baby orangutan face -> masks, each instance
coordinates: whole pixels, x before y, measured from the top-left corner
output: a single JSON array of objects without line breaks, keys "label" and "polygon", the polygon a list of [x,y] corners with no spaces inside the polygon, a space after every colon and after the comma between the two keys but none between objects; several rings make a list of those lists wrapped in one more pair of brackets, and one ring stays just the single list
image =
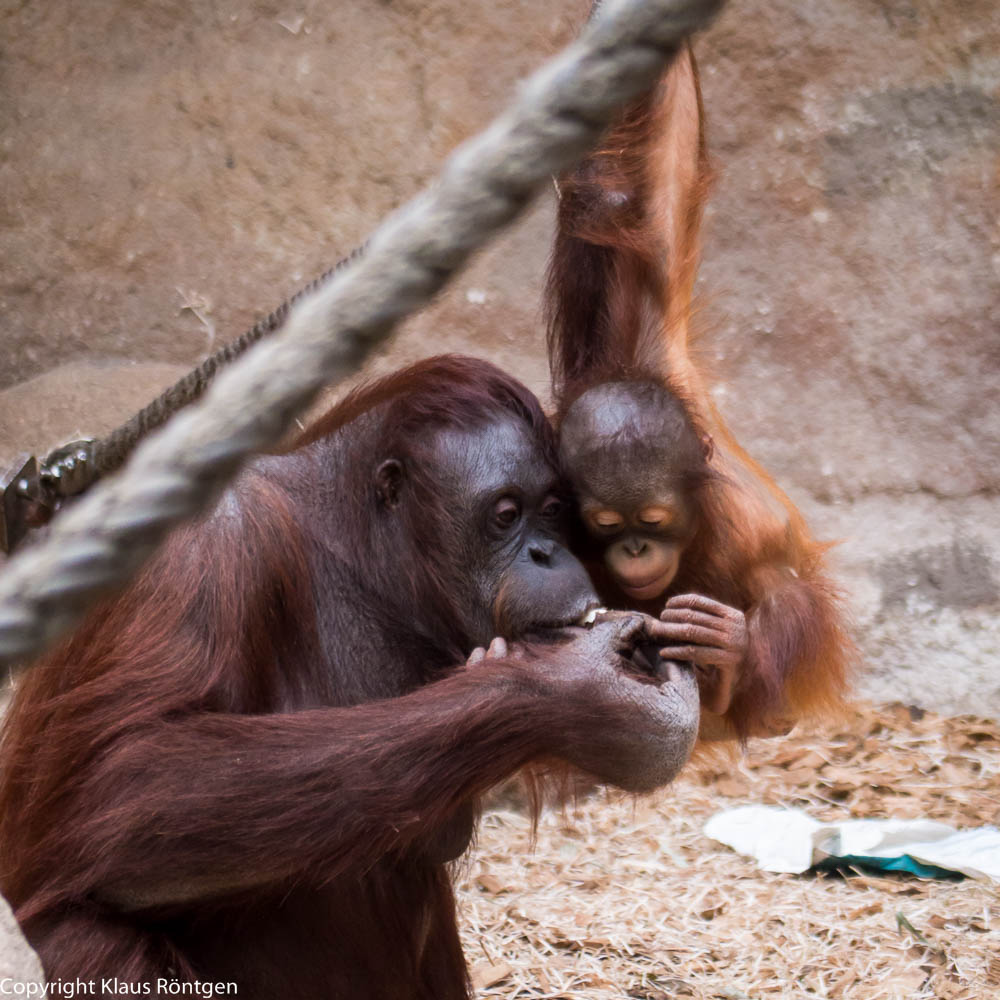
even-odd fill
[{"label": "baby orangutan face", "polygon": [[664,594],[677,575],[683,553],[695,534],[697,514],[693,488],[706,471],[706,451],[678,400],[660,384],[649,382],[605,383],[585,392],[571,405],[562,424],[560,446],[562,465],[576,492],[581,516],[588,535],[601,546],[604,563],[614,582],[631,601],[650,601]]},{"label": "baby orangutan face", "polygon": [[630,600],[649,601],[664,593],[677,575],[684,549],[691,536],[693,519],[689,501],[677,491],[663,491],[634,500],[623,490],[612,491],[580,490],[581,514],[589,536],[602,545],[605,566],[618,586]]}]

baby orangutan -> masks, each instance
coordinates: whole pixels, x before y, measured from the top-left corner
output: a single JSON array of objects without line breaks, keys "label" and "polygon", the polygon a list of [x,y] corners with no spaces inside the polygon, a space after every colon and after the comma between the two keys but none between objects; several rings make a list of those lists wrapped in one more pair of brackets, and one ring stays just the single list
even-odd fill
[{"label": "baby orangutan", "polygon": [[582,528],[580,551],[607,606],[660,614],[672,642],[660,655],[694,663],[700,676],[703,739],[740,738],[786,731],[798,715],[839,705],[852,652],[836,594],[823,568],[824,545],[813,541],[798,511],[764,471],[735,442],[718,413],[688,349],[688,328],[698,256],[698,232],[708,181],[698,80],[692,54],[682,50],[653,93],[627,110],[602,146],[561,182],[558,224],[548,281],[549,350],[562,464],[576,491]]},{"label": "baby orangutan", "polygon": [[[711,564],[704,549],[712,537],[725,510],[709,511],[718,481],[709,464],[710,439],[698,436],[675,396],[655,382],[607,382],[584,393],[570,408],[561,425],[561,457],[576,490],[581,520],[589,541],[581,545],[601,596],[612,606],[626,606],[661,615],[673,644],[662,651],[662,657],[692,662],[697,668],[704,710],[719,717],[730,708],[736,676],[751,654],[748,624],[736,588],[721,588],[703,573]],[[705,722],[703,737],[724,735],[717,724]]]}]

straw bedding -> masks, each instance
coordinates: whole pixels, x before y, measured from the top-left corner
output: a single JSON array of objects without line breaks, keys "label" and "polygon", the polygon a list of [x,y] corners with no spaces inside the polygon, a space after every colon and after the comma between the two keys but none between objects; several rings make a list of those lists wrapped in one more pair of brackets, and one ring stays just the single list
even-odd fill
[{"label": "straw bedding", "polygon": [[749,803],[798,806],[822,821],[862,817],[929,817],[961,827],[1000,823],[1000,724],[971,717],[945,718],[899,706],[862,706],[844,723],[778,740],[754,742],[738,759],[694,762],[673,786],[643,800],[599,792],[542,815],[533,848],[530,818],[501,795],[485,814],[478,842],[459,878],[458,896],[464,941],[479,996],[514,998],[633,998],[637,1000],[825,997],[852,1000],[936,997],[948,1000],[982,1000],[1000,996],[1000,888],[985,883],[921,880],[908,876],[810,874],[799,876],[769,874],[702,834],[704,821],[719,809]]}]

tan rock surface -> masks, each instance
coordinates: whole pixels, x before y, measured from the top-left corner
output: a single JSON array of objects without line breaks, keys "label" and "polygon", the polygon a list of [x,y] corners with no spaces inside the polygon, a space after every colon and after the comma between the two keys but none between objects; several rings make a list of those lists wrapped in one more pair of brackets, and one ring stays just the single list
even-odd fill
[{"label": "tan rock surface", "polygon": [[[1000,14],[989,0],[942,4],[929,0],[736,0],[698,47],[718,181],[709,211],[701,294],[702,355],[720,378],[719,401],[742,439],[807,509],[819,534],[847,539],[838,556],[872,668],[867,690],[950,709],[1000,712],[998,612],[1000,451]],[[101,433],[214,346],[233,337],[360,241],[384,214],[418,190],[450,149],[502,107],[518,79],[573,35],[588,5],[503,2],[216,3],[23,4],[8,0],[0,6],[0,191],[0,329],[0,461],[86,431]],[[546,383],[538,303],[553,211],[550,194],[521,225],[480,257],[435,306],[410,322],[379,368],[444,349],[490,356],[543,392]]]}]

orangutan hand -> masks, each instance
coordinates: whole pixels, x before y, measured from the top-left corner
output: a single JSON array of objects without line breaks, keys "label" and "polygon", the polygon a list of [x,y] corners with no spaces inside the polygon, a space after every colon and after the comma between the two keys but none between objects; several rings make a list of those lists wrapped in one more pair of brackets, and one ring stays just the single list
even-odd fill
[{"label": "orangutan hand", "polygon": [[467,659],[466,666],[473,666],[487,659],[503,659],[510,656],[516,659],[522,659],[524,654],[523,646],[516,643],[510,643],[501,636],[496,636],[490,643],[489,648],[475,647]]},{"label": "orangutan hand", "polygon": [[738,674],[747,654],[749,638],[745,615],[742,611],[702,595],[688,594],[671,597],[660,616],[669,644],[659,651],[661,658],[692,662],[697,669],[701,701],[706,711],[721,715],[728,709]]}]

